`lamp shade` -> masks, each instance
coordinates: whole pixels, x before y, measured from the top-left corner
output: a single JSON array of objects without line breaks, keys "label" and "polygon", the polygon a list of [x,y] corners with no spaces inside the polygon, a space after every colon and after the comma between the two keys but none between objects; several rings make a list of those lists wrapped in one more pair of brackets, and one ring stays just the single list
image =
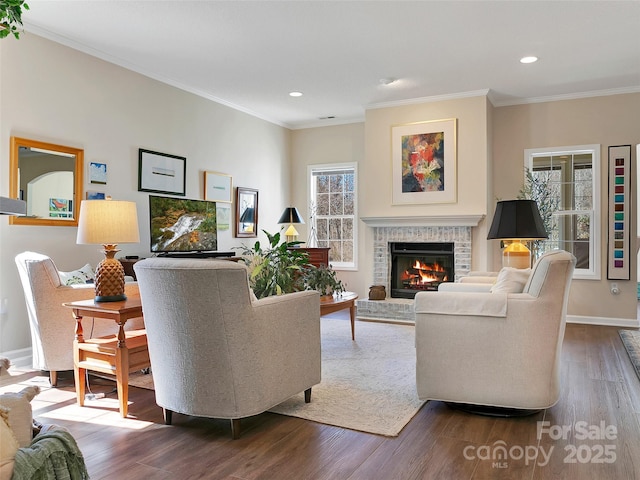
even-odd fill
[{"label": "lamp shade", "polygon": [[250,207],[249,207],[244,210],[239,219],[240,223],[254,223],[255,216],[254,213],[254,208]]},{"label": "lamp shade", "polygon": [[296,207],[287,207],[282,214],[277,224],[304,224],[303,220]]},{"label": "lamp shade", "polygon": [[536,203],[534,200],[508,200],[498,202],[496,208],[495,214],[488,234],[487,239],[526,239],[530,240],[548,238],[545,228]]},{"label": "lamp shade", "polygon": [[79,221],[76,244],[111,244],[136,243],[140,242],[138,226],[136,203],[128,201],[102,200],[82,200],[80,208]]}]

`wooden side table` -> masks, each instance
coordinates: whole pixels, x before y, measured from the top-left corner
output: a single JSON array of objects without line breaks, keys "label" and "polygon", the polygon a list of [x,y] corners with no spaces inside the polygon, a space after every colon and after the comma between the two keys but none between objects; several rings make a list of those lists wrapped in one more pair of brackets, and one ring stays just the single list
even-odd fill
[{"label": "wooden side table", "polygon": [[135,272],[133,268],[134,265],[139,261],[145,259],[143,258],[129,258],[131,259],[123,258],[119,258],[120,263],[122,264],[124,269],[125,275],[133,277],[134,280],[137,280]]},{"label": "wooden side table", "polygon": [[329,264],[329,247],[296,247],[295,246],[296,250],[303,251],[307,253],[309,257],[309,262],[317,267],[323,266],[327,267]]},{"label": "wooden side table", "polygon": [[320,304],[321,316],[341,310],[346,308],[350,308],[350,316],[352,340],[355,340],[355,321],[356,309],[355,302],[358,298],[357,294],[353,292],[344,292],[340,295],[335,295],[327,298],[321,297]]},{"label": "wooden side table", "polygon": [[[96,302],[92,300],[88,300],[64,303],[63,305],[72,309],[73,315],[76,321],[76,334],[74,342],[74,372],[77,400],[80,406],[84,405],[86,387],[85,382],[86,370],[110,374],[115,374],[116,379],[120,413],[122,417],[126,417],[128,413],[128,383],[129,373],[150,367],[150,363],[147,345],[146,330],[124,331],[124,326],[129,319],[143,317],[141,302],[139,297],[134,297],[118,302]],[[83,316],[113,320],[120,326],[117,336],[84,339],[82,323]]]}]

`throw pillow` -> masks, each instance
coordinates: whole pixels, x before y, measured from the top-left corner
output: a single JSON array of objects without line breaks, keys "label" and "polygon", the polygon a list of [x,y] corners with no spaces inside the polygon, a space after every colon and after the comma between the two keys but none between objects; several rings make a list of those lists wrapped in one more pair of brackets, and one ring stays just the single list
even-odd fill
[{"label": "throw pillow", "polygon": [[491,293],[522,293],[525,285],[531,273],[531,269],[519,269],[511,267],[505,267],[500,270],[495,283],[490,289]]},{"label": "throw pillow", "polygon": [[79,269],[67,272],[58,272],[60,277],[61,283],[64,285],[85,284],[94,282],[95,274],[90,264],[87,264]]},{"label": "throw pillow", "polygon": [[16,393],[5,393],[0,396],[0,407],[8,409],[8,423],[20,447],[25,447],[31,444],[32,436],[32,430],[33,426],[31,401],[40,391],[39,387],[35,386],[29,386]]},{"label": "throw pillow", "polygon": [[3,478],[10,478],[13,468],[13,460],[18,449],[19,445],[7,421],[10,409],[0,406],[0,471],[2,474]]}]

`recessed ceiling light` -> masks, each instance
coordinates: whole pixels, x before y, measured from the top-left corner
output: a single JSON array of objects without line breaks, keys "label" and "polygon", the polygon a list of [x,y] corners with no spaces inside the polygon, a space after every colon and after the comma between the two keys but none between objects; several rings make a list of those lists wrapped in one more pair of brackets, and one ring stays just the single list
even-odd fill
[{"label": "recessed ceiling light", "polygon": [[292,97],[300,97],[304,94],[301,92],[297,91],[293,91],[288,94]]},{"label": "recessed ceiling light", "polygon": [[383,78],[379,80],[379,83],[386,86],[396,82],[396,79],[394,78]]},{"label": "recessed ceiling light", "polygon": [[538,57],[534,56],[526,56],[520,59],[520,61],[521,63],[526,64],[533,63],[537,61],[538,59]]}]

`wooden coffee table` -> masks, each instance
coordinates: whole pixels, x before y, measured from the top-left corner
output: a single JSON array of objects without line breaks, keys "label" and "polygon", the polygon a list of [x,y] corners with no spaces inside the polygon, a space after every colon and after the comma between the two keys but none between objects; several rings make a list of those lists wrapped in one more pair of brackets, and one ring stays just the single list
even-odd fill
[{"label": "wooden coffee table", "polygon": [[335,295],[331,297],[321,297],[320,306],[321,316],[335,312],[343,309],[350,308],[350,315],[352,340],[355,340],[355,321],[356,309],[355,302],[358,298],[357,294],[353,292],[344,292],[340,295]]}]

